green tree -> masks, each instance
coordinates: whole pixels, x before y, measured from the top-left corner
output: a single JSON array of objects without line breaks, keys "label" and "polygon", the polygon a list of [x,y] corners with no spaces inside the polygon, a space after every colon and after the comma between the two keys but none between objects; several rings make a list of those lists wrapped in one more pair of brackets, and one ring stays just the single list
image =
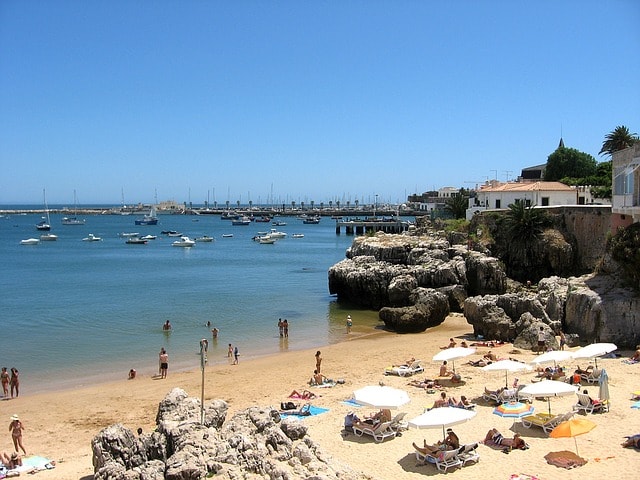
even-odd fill
[{"label": "green tree", "polygon": [[460,219],[465,218],[468,205],[468,195],[466,195],[464,189],[460,189],[458,193],[453,195],[445,201],[445,209],[453,215],[455,219]]},{"label": "green tree", "polygon": [[525,267],[534,265],[536,261],[534,248],[549,222],[547,215],[544,210],[536,209],[532,206],[526,207],[524,202],[517,202],[508,206],[509,210],[504,218],[502,226],[504,230],[506,242],[506,252],[509,264]]},{"label": "green tree", "polygon": [[577,149],[561,146],[548,157],[544,176],[544,180],[549,181],[559,181],[566,177],[578,178],[585,177],[596,174],[597,170],[597,162],[594,157],[586,153],[578,151]]},{"label": "green tree", "polygon": [[611,156],[613,153],[633,145],[639,141],[637,133],[630,133],[628,127],[624,126],[617,126],[614,130],[606,135],[600,151],[599,155]]}]

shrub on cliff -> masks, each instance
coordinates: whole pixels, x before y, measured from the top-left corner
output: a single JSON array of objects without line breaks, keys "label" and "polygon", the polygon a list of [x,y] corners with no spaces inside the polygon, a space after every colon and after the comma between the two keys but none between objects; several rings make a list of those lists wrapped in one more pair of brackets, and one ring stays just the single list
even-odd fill
[{"label": "shrub on cliff", "polygon": [[625,228],[620,228],[609,240],[607,247],[611,254],[612,258],[618,262],[627,280],[634,289],[640,290],[640,223],[635,223]]}]

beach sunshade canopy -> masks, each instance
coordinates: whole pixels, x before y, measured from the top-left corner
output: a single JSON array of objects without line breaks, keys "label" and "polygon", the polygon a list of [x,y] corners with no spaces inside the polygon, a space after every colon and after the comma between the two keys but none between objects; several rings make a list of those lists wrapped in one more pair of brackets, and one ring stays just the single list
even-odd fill
[{"label": "beach sunshade canopy", "polygon": [[407,423],[410,428],[423,429],[429,429],[442,428],[444,438],[445,434],[445,427],[456,425],[467,421],[476,416],[477,412],[461,408],[451,407],[443,407],[439,408],[434,408],[414,418]]},{"label": "beach sunshade canopy", "polygon": [[579,455],[577,445],[576,436],[588,433],[596,427],[596,424],[585,418],[578,417],[562,422],[551,431],[549,435],[552,438],[563,438],[565,437],[570,438],[573,436],[576,448],[576,454]]},{"label": "beach sunshade canopy", "polygon": [[493,413],[502,417],[517,418],[522,418],[523,416],[532,415],[535,409],[533,405],[527,404],[520,402],[506,402],[494,408]]},{"label": "beach sunshade canopy", "polygon": [[519,394],[523,396],[538,397],[542,397],[547,398],[550,414],[550,403],[549,401],[550,397],[555,397],[573,395],[577,393],[578,387],[564,382],[552,380],[545,380],[527,385],[520,390]]},{"label": "beach sunshade canopy", "polygon": [[573,352],[566,350],[558,350],[546,352],[534,358],[530,363],[535,364],[549,363],[554,362],[552,363],[562,362],[573,358]]},{"label": "beach sunshade canopy", "polygon": [[487,371],[505,371],[505,387],[508,383],[508,376],[507,378],[509,372],[528,371],[532,370],[531,366],[524,363],[511,360],[499,360],[483,367],[482,366],[482,370]]},{"label": "beach sunshade canopy", "polygon": [[[463,358],[468,356],[476,352],[475,348],[462,347],[446,348],[435,355],[434,354],[433,361],[437,362],[450,361],[454,362],[457,359]],[[452,367],[455,372],[455,364]]]},{"label": "beach sunshade canopy", "polygon": [[367,386],[354,391],[353,400],[361,405],[369,406],[382,409],[383,408],[395,409],[409,402],[410,399],[406,391],[386,386]]},{"label": "beach sunshade canopy", "polygon": [[596,363],[597,368],[597,357],[603,356],[617,349],[616,345],[612,343],[594,343],[579,349],[573,353],[573,358],[577,359],[586,358],[590,359],[593,358]]}]

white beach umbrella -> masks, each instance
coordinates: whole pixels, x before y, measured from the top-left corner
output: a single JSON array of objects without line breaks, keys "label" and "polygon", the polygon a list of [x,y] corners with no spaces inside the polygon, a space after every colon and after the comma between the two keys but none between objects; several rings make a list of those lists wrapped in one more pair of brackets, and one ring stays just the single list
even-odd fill
[{"label": "white beach umbrella", "polygon": [[579,388],[564,382],[552,380],[543,380],[539,382],[527,385],[520,390],[519,395],[521,396],[538,397],[543,397],[547,399],[549,412],[551,412],[550,405],[550,398],[555,397],[571,395],[575,395]]},{"label": "white beach umbrella", "polygon": [[534,358],[530,363],[535,364],[548,363],[553,362],[555,365],[558,362],[562,362],[573,358],[573,352],[566,350],[556,350],[547,352],[546,352]]},{"label": "white beach umbrella", "polygon": [[593,343],[577,350],[573,352],[573,358],[577,359],[584,358],[594,359],[596,368],[597,368],[597,357],[605,355],[617,349],[616,345],[612,343]]},{"label": "white beach umbrella", "polygon": [[443,436],[445,438],[445,427],[451,426],[465,422],[476,416],[477,412],[461,408],[451,407],[442,407],[440,408],[434,408],[414,418],[407,423],[410,428],[423,429],[429,429],[442,428]]},{"label": "white beach umbrella", "polygon": [[408,394],[403,390],[398,389],[386,386],[367,386],[354,391],[353,400],[362,405],[383,409],[383,408],[396,409],[410,401]]},{"label": "white beach umbrella", "polygon": [[452,361],[452,368],[455,373],[455,365],[454,361],[457,359],[466,357],[476,352],[476,348],[460,347],[454,347],[445,349],[433,356],[433,361],[437,362],[448,361]]},{"label": "white beach umbrella", "polygon": [[532,367],[525,363],[511,360],[499,360],[483,367],[482,366],[482,370],[487,371],[505,371],[505,386],[508,386],[508,372],[528,371],[532,370]]}]

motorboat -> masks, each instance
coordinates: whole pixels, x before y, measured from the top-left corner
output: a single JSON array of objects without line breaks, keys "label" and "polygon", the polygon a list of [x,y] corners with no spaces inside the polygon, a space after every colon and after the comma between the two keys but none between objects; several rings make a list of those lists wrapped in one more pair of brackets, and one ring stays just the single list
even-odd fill
[{"label": "motorboat", "polygon": [[57,235],[50,233],[45,233],[40,236],[40,240],[43,241],[57,241],[58,237]]},{"label": "motorboat", "polygon": [[142,219],[136,219],[135,221],[135,225],[157,225],[158,221],[158,220],[155,207],[151,207],[149,214],[144,215]]},{"label": "motorboat", "polygon": [[145,240],[137,236],[130,236],[132,237],[128,237],[125,243],[128,244],[132,244],[136,245],[147,244],[147,240]]},{"label": "motorboat", "polygon": [[39,244],[40,240],[36,238],[31,238],[27,239],[21,240],[20,244],[23,245],[35,245]]},{"label": "motorboat", "polygon": [[275,243],[277,239],[269,235],[265,235],[265,236],[258,237],[258,242],[261,244],[273,244]]},{"label": "motorboat", "polygon": [[287,237],[287,233],[279,231],[278,231],[274,228],[273,227],[268,235],[273,238],[279,239]]},{"label": "motorboat", "polygon": [[304,234],[298,233],[294,233],[293,235],[292,233],[292,238],[303,238],[304,236]]},{"label": "motorboat", "polygon": [[203,236],[194,238],[196,239],[194,240],[199,243],[208,243],[213,242],[214,238],[210,236],[204,235]]},{"label": "motorboat", "polygon": [[139,233],[137,232],[123,232],[119,234],[119,236],[124,238],[135,237],[139,237]]},{"label": "motorboat", "polygon": [[305,218],[304,217],[303,222],[305,224],[319,224],[320,222],[320,217],[318,216],[309,216]]},{"label": "motorboat", "polygon": [[231,238],[235,235],[228,233],[224,234],[222,234],[222,237],[225,238]]},{"label": "motorboat", "polygon": [[181,237],[184,235],[180,232],[174,231],[169,231],[167,234],[167,236],[172,237]]},{"label": "motorboat", "polygon": [[251,223],[251,219],[249,217],[245,216],[241,216],[241,217],[233,219],[231,221],[233,226],[246,226],[250,224]]},{"label": "motorboat", "polygon": [[271,223],[273,224],[271,225],[278,226],[285,226],[288,224],[284,221],[275,221]]},{"label": "motorboat", "polygon": [[87,237],[83,238],[82,241],[89,242],[102,241],[102,238],[94,235],[95,234],[90,233]]},{"label": "motorboat", "polygon": [[144,240],[154,240],[158,237],[157,236],[148,234],[143,236],[139,238],[142,238]]},{"label": "motorboat", "polygon": [[181,236],[179,240],[174,241],[171,246],[178,247],[193,247],[196,243],[195,241],[191,239],[187,236]]},{"label": "motorboat", "polygon": [[271,221],[271,217],[267,216],[262,216],[257,218],[253,221],[258,222],[269,222]]}]

